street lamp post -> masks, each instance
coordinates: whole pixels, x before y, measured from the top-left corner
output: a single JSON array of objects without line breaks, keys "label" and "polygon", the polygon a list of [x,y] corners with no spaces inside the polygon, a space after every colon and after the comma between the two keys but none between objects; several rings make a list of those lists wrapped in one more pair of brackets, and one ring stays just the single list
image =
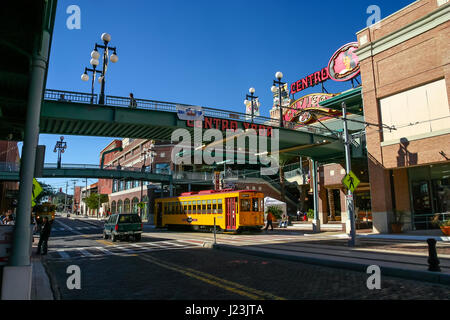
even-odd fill
[{"label": "street lamp post", "polygon": [[250,99],[251,107],[251,121],[253,124],[254,116],[254,99],[255,101],[258,97],[253,95],[255,91],[255,90],[252,86],[249,90],[250,95],[247,94],[246,97],[246,101],[245,99],[244,103],[247,107],[248,101],[249,103],[248,99]]},{"label": "street lamp post", "polygon": [[284,126],[283,118],[282,105],[282,100],[281,93],[282,85],[283,87],[286,83],[281,81],[281,80],[283,76],[282,72],[278,71],[277,73],[276,71],[275,77],[279,80],[273,80],[273,86],[271,87],[271,91],[274,93],[276,93],[277,88],[278,90],[279,96],[279,113],[280,111],[279,120],[279,125],[282,129]]},{"label": "street lamp post", "polygon": [[[153,164],[154,154],[155,156],[154,148],[154,144],[152,143],[147,150],[143,150],[142,154],[144,158],[143,159],[143,164],[141,170],[141,172],[145,172],[145,171],[146,165],[145,167],[146,159],[146,155],[149,154],[151,159],[150,166]],[[142,204],[143,196],[143,181],[141,181],[141,188],[140,201]],[[140,208],[140,215],[142,219],[142,208]]]},{"label": "street lamp post", "polygon": [[58,152],[58,156],[57,167],[59,170],[61,167],[61,154],[64,153],[64,152],[67,147],[67,143],[63,141],[65,137],[61,136],[59,141],[57,141],[55,147],[54,146],[54,151],[55,153]]},{"label": "street lamp post", "polygon": [[[101,75],[98,80],[101,84],[101,90],[99,98],[99,104],[105,104],[105,93],[104,95],[105,87],[105,76],[107,69],[108,61],[111,60],[111,62],[115,63],[118,61],[118,57],[116,53],[116,47],[109,47],[108,44],[111,40],[111,36],[107,33],[103,33],[101,36],[102,42],[103,40],[103,45],[97,44],[96,42],[94,49],[91,53],[91,59],[90,63],[93,65],[93,69],[88,69],[86,68],[84,73],[81,78],[84,82],[89,80],[88,74],[87,76],[87,71],[93,71],[94,73],[92,81],[92,95],[93,93],[93,87],[95,76],[96,68],[99,64],[100,53],[98,52],[98,48],[102,49],[104,50],[103,55],[103,63],[102,68]],[[113,50],[113,54],[109,57],[109,50]]]},{"label": "street lamp post", "polygon": [[97,71],[98,72],[102,75],[99,79],[104,76],[101,72],[96,70],[96,68],[99,63],[98,59],[94,58],[96,56],[95,52],[99,53],[96,50],[92,51],[91,56],[92,58],[90,62],[93,67],[92,69],[86,67],[84,72],[81,77],[82,81],[88,81],[89,79],[88,71],[93,73],[91,85],[91,104],[93,104],[94,96],[94,84],[96,76]]}]

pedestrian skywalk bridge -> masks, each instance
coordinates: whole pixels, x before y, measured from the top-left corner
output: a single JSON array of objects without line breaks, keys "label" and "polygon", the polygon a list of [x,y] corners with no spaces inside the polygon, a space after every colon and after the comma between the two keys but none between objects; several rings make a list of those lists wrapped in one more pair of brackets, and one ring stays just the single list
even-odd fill
[{"label": "pedestrian skywalk bridge", "polygon": [[116,245],[89,247],[70,248],[56,249],[48,252],[48,259],[55,260],[67,260],[87,258],[103,258],[107,256],[126,256],[155,251],[188,249],[202,247],[202,244],[197,241],[181,240],[173,240],[169,241],[146,242],[136,243],[119,243]]}]

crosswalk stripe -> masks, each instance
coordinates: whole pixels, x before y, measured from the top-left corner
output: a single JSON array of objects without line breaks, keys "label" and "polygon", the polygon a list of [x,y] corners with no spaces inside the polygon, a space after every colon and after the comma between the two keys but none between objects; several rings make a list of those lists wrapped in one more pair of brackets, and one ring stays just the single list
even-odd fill
[{"label": "crosswalk stripe", "polygon": [[85,248],[78,248],[78,251],[84,256],[89,256],[87,257],[92,256],[94,255],[86,250],[83,249]]},{"label": "crosswalk stripe", "polygon": [[95,247],[95,249],[97,249],[101,251],[107,255],[113,255],[114,253],[108,250],[103,247]]},{"label": "crosswalk stripe", "polygon": [[68,259],[71,257],[63,250],[61,249],[57,251],[60,256],[64,259]]}]

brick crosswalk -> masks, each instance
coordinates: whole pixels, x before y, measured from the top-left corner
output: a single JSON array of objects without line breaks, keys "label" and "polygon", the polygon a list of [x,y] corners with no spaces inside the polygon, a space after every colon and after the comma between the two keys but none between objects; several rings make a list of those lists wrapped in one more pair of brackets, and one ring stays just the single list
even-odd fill
[{"label": "brick crosswalk", "polygon": [[115,255],[120,256],[142,253],[153,251],[188,249],[201,247],[201,244],[197,241],[179,240],[175,240],[171,241],[163,241],[139,243],[120,243],[116,245],[112,245],[105,247],[100,246],[94,247],[85,247],[75,248],[59,249],[53,252],[49,252],[48,258],[54,260],[59,260],[87,258],[92,258]]}]

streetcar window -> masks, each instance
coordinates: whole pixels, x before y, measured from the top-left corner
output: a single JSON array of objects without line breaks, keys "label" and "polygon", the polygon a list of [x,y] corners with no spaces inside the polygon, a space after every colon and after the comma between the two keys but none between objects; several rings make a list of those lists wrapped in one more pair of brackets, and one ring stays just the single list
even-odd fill
[{"label": "streetcar window", "polygon": [[207,200],[207,213],[210,214],[211,214],[211,203],[212,201],[211,200]]},{"label": "streetcar window", "polygon": [[187,206],[187,202],[183,202],[183,213],[186,214],[188,209]]},{"label": "streetcar window", "polygon": [[213,213],[216,214],[217,212],[217,200],[214,200],[212,201],[213,205],[212,204]]},{"label": "streetcar window", "polygon": [[206,200],[203,200],[202,203],[202,213],[205,214],[207,213],[206,204],[207,203]]},{"label": "streetcar window", "polygon": [[241,199],[241,211],[251,211],[251,206],[250,199]]},{"label": "streetcar window", "polygon": [[218,202],[218,212],[220,215],[223,211],[222,210],[222,199],[219,199]]},{"label": "streetcar window", "polygon": [[264,199],[262,198],[260,198],[260,211],[264,212]]},{"label": "streetcar window", "polygon": [[252,198],[252,208],[254,212],[258,212],[259,211],[258,208],[258,198]]},{"label": "streetcar window", "polygon": [[197,201],[197,213],[200,214],[202,213],[201,208],[201,201],[199,201],[201,200]]}]

